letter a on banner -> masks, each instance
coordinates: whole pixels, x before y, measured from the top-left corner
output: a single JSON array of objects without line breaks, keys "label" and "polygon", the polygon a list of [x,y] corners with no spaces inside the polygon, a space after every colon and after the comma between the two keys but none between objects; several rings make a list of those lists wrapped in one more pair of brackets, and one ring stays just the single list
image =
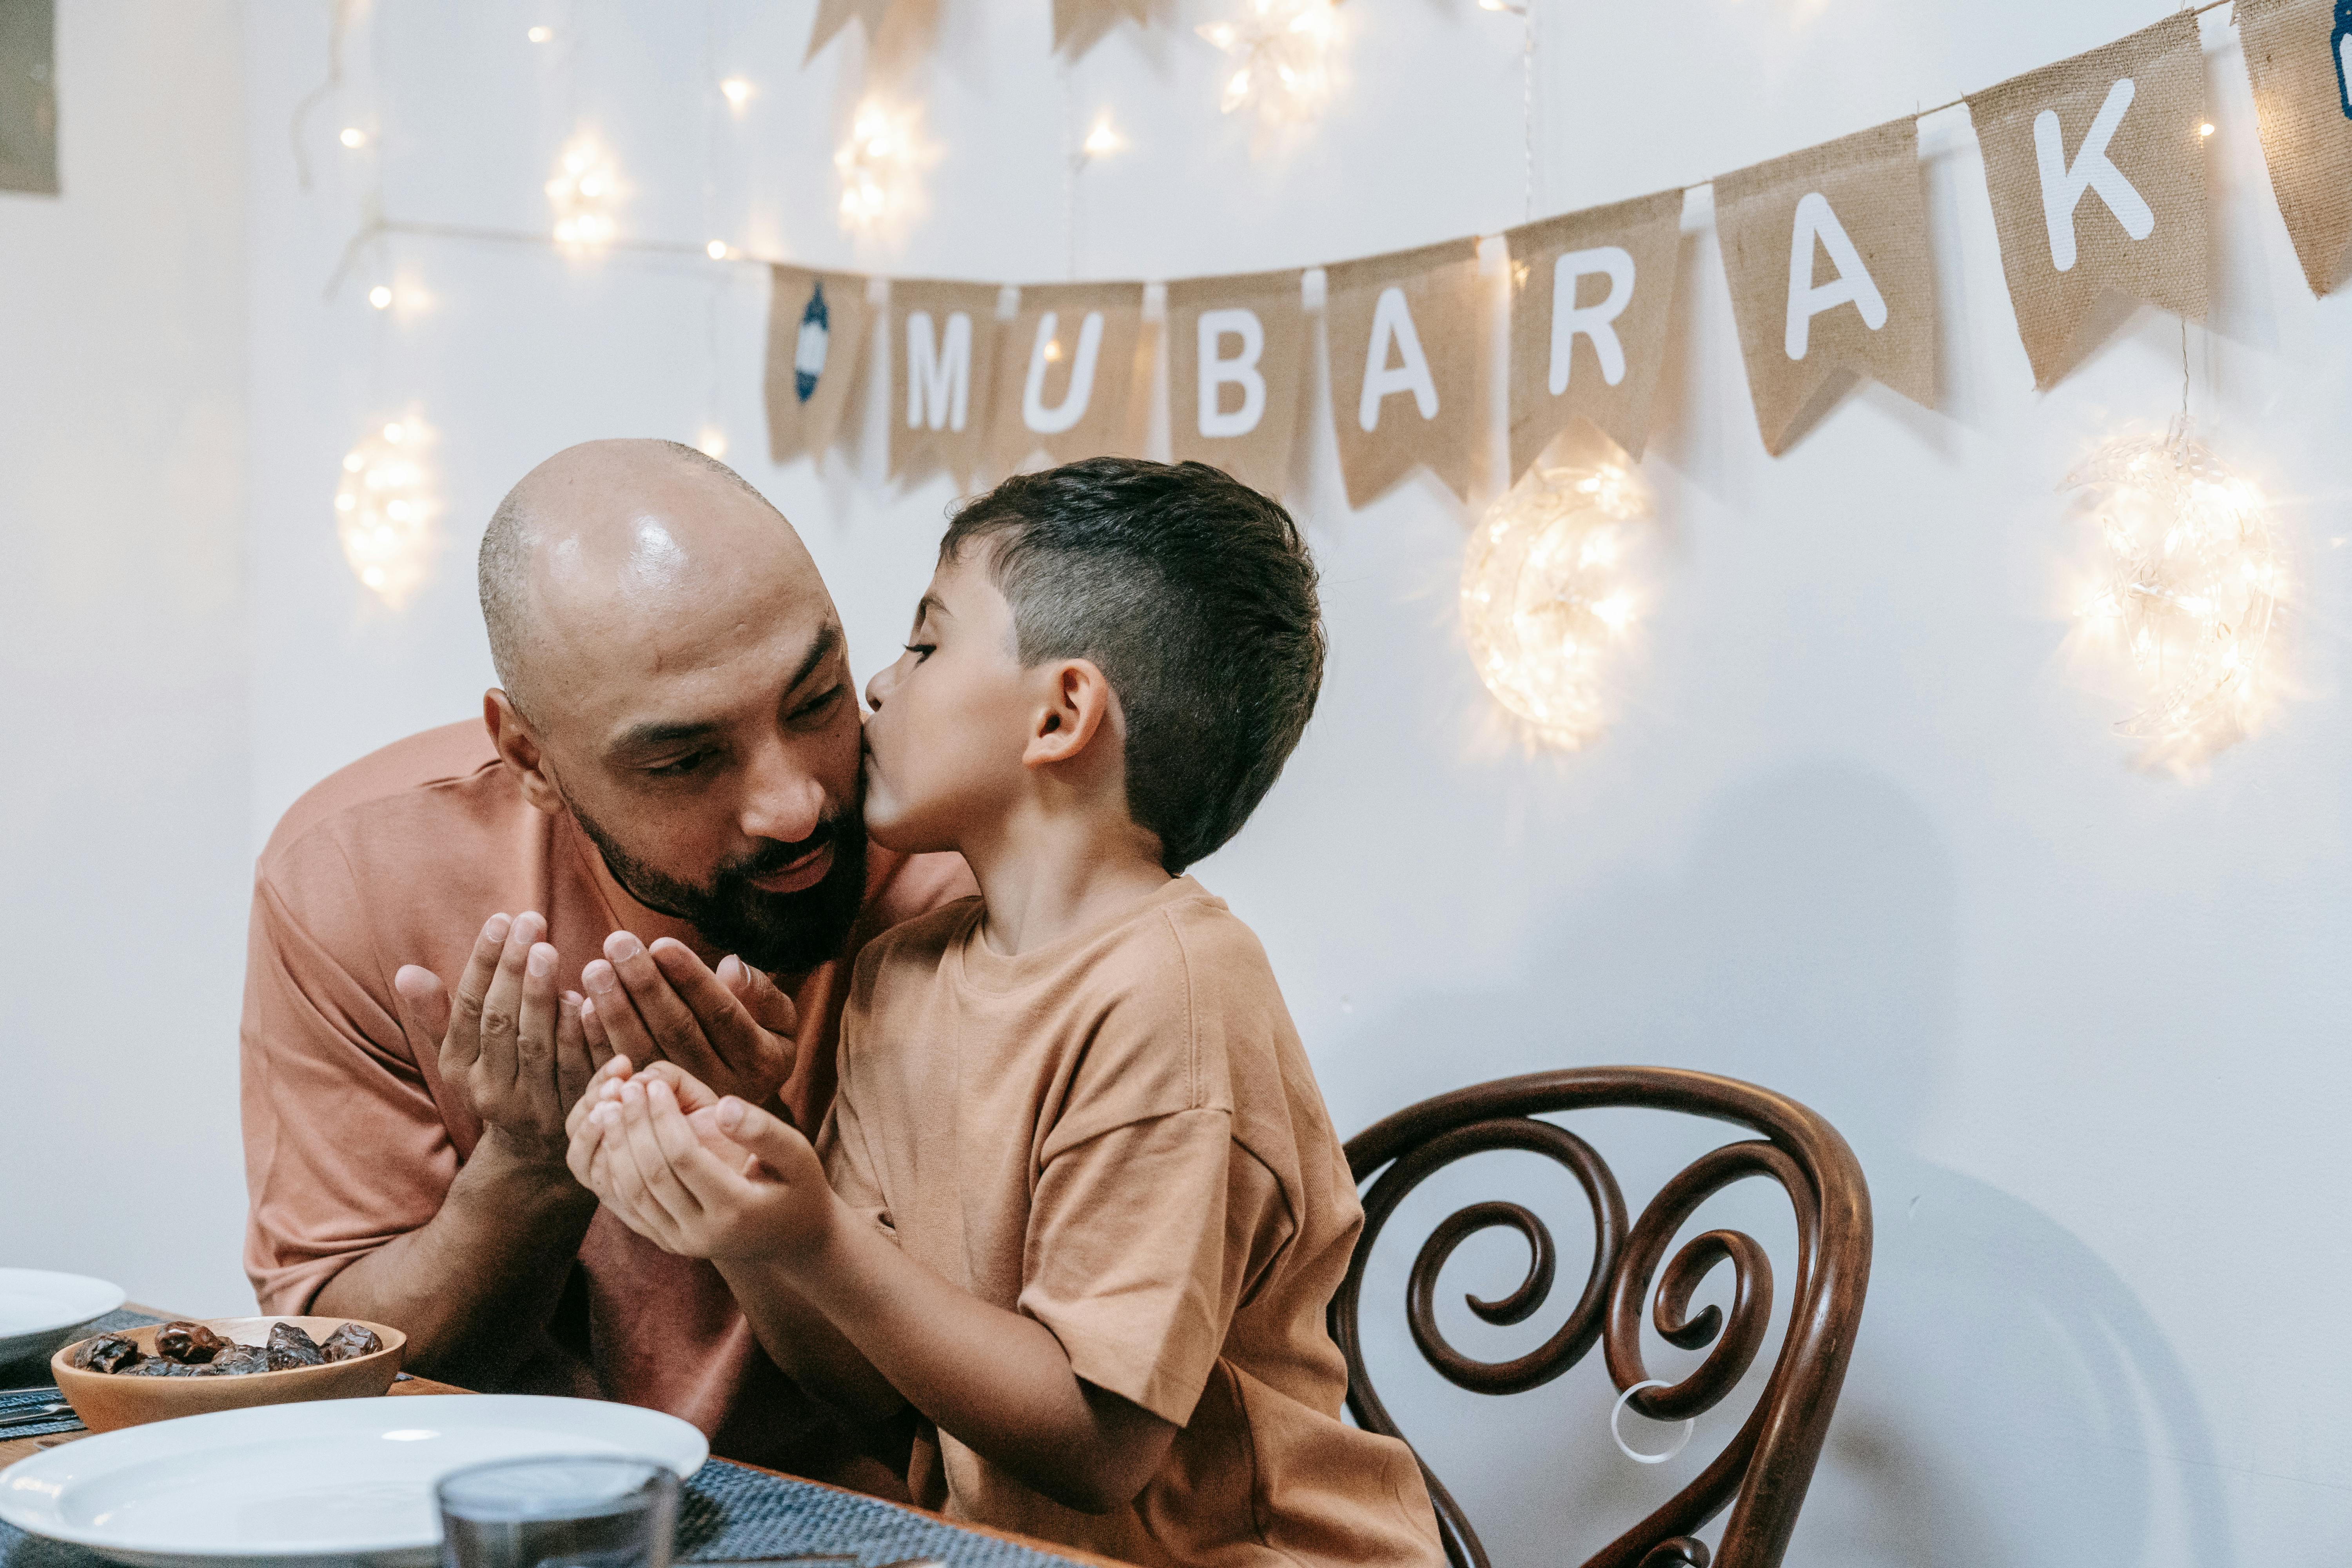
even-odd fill
[{"label": "letter a on banner", "polygon": [[1643,450],[1664,353],[1678,263],[1684,194],[1677,189],[1523,226],[1506,232],[1512,279],[1509,385],[1510,467],[1514,483],[1573,417],[1582,417],[1636,460]]},{"label": "letter a on banner", "polygon": [[1138,385],[1143,289],[1140,282],[1022,288],[1018,312],[1007,335],[1008,350],[1000,365],[989,465],[994,472],[1014,472],[1042,448],[1055,462],[1132,451],[1139,445]]},{"label": "letter a on banner", "polygon": [[2252,89],[2262,144],[2276,198],[2309,286],[2316,296],[2341,287],[2352,264],[2352,0],[2238,0],[2232,11]]},{"label": "letter a on banner", "polygon": [[2202,319],[2208,300],[2205,171],[2200,126],[2205,115],[2203,61],[2195,16],[2180,12],[2125,39],[2015,79],[1969,100],[1982,150],[2008,286],[2021,337],[2039,386],[2051,386],[2078,356],[2077,333],[2102,292],[2109,287],[2191,319]]},{"label": "letter a on banner", "polygon": [[897,371],[900,378],[892,409],[889,470],[893,479],[936,463],[947,468],[961,487],[969,487],[981,468],[999,333],[997,285],[899,279],[891,285],[891,313],[898,326]]},{"label": "letter a on banner", "polygon": [[1475,437],[1474,419],[1481,321],[1475,242],[1465,239],[1327,268],[1327,338],[1334,424],[1349,505],[1363,507],[1418,464],[1427,465],[1457,496],[1467,497]]},{"label": "letter a on banner", "polygon": [[1770,454],[1785,451],[1824,385],[1847,373],[1873,377],[1926,407],[1935,405],[1937,334],[1933,283],[1916,120],[1905,119],[1720,177],[1716,182],[1717,226],[1760,435]]},{"label": "letter a on banner", "polygon": [[1307,322],[1302,307],[1301,274],[1295,270],[1178,280],[1168,284],[1166,336],[1170,385],[1170,433],[1173,458],[1207,462],[1269,495],[1281,493],[1288,475],[1304,368]]}]

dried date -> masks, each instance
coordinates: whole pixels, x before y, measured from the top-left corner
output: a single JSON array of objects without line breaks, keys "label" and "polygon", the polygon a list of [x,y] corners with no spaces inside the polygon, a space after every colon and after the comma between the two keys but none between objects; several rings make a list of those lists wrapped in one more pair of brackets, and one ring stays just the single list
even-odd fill
[{"label": "dried date", "polygon": [[325,1362],[333,1363],[350,1360],[381,1352],[384,1348],[379,1335],[357,1321],[345,1321],[320,1344]]},{"label": "dried date", "polygon": [[271,1326],[266,1347],[268,1370],[275,1371],[324,1364],[328,1358],[319,1345],[305,1331],[294,1324],[281,1321]]},{"label": "dried date", "polygon": [[89,1342],[77,1352],[70,1363],[77,1367],[103,1373],[118,1373],[138,1364],[145,1359],[133,1342],[125,1336],[107,1333]]},{"label": "dried date", "polygon": [[184,1321],[168,1323],[158,1331],[155,1343],[158,1354],[166,1360],[186,1365],[198,1365],[211,1362],[229,1342],[204,1324]]},{"label": "dried date", "polygon": [[232,1343],[219,1352],[204,1370],[209,1375],[232,1376],[263,1373],[271,1370],[268,1353],[262,1347]]}]

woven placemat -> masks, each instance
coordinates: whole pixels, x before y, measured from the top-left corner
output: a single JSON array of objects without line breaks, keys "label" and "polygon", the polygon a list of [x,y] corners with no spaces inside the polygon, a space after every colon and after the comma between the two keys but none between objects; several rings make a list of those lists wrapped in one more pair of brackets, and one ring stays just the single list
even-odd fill
[{"label": "woven placemat", "polygon": [[[679,1561],[824,1554],[850,1556],[867,1568],[928,1557],[953,1568],[1068,1568],[1068,1559],[965,1531],[884,1501],[780,1478],[714,1458],[686,1484],[677,1548]],[[102,1568],[103,1560],[83,1549],[34,1538],[0,1522],[0,1568]]]},{"label": "woven placemat", "polygon": [[[0,1417],[11,1409],[50,1397],[47,1391],[53,1387],[47,1356],[42,1355],[0,1365]],[[117,1310],[93,1321],[83,1335],[147,1326],[164,1320],[131,1310]],[[80,1423],[67,1414],[58,1424],[6,1428],[0,1436],[12,1439],[80,1429]],[[39,1399],[28,1398],[19,1391],[39,1389]]]}]

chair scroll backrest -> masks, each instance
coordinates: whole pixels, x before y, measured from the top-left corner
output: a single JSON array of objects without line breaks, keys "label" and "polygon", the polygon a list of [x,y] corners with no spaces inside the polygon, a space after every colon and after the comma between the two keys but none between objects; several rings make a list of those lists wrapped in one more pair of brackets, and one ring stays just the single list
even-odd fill
[{"label": "chair scroll backrest", "polygon": [[[1728,1504],[1732,1510],[1711,1568],[1778,1568],[1803,1501],[1845,1373],[1868,1280],[1873,1227],[1866,1182],[1851,1149],[1830,1123],[1794,1100],[1737,1079],[1666,1068],[1605,1067],[1538,1073],[1494,1081],[1430,1099],[1381,1121],[1345,1146],[1366,1210],[1366,1226],[1329,1314],[1349,1374],[1349,1405],[1360,1426],[1402,1437],[1371,1384],[1359,1335],[1363,1270],[1381,1229],[1402,1199],[1433,1173],[1472,1154],[1511,1148],[1547,1156],[1565,1167],[1581,1185],[1593,1212],[1596,1254],[1580,1298],[1559,1328],[1538,1348],[1506,1362],[1484,1363],[1458,1352],[1438,1331],[1434,1305],[1438,1275],[1461,1241],[1481,1230],[1506,1226],[1528,1240],[1531,1261],[1521,1285],[1497,1301],[1467,1298],[1472,1312],[1491,1324],[1517,1324],[1538,1311],[1550,1293],[1557,1265],[1551,1234],[1536,1214],[1507,1200],[1471,1204],[1444,1219],[1423,1244],[1410,1273],[1406,1307],[1410,1331],[1425,1359],[1456,1386],[1493,1395],[1526,1392],[1561,1375],[1601,1342],[1609,1376],[1620,1393],[1650,1379],[1641,1356],[1641,1315],[1655,1279],[1654,1324],[1670,1344],[1709,1352],[1692,1374],[1670,1387],[1643,1389],[1628,1402],[1642,1415],[1675,1422],[1713,1407],[1738,1384],[1761,1348],[1771,1313],[1772,1268],[1762,1247],[1745,1233],[1717,1228],[1693,1237],[1667,1262],[1664,1252],[1698,1205],[1732,1182],[1759,1175],[1779,1183],[1794,1207],[1799,1253],[1789,1325],[1763,1394],[1737,1435],[1689,1485],[1589,1560],[1584,1568],[1709,1568],[1709,1552],[1696,1533]],[[1590,1144],[1541,1115],[1608,1107],[1639,1107],[1679,1111],[1737,1124],[1761,1135],[1713,1149],[1667,1182],[1631,1226],[1614,1173]],[[1422,1464],[1454,1568],[1489,1568],[1486,1553],[1465,1516],[1423,1458]],[[1734,1266],[1732,1309],[1688,1311],[1693,1293],[1719,1261]]]}]

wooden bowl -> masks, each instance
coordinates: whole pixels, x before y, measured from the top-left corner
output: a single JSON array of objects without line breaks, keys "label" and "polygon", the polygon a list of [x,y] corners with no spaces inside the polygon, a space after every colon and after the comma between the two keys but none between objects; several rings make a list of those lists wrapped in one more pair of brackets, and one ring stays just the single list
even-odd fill
[{"label": "wooden bowl", "polygon": [[[383,1396],[400,1371],[406,1339],[398,1330],[360,1320],[382,1340],[384,1349],[358,1358],[316,1366],[220,1377],[134,1377],[79,1368],[69,1362],[92,1335],[56,1352],[49,1363],[54,1381],[86,1427],[94,1433],[193,1415],[282,1403]],[[200,1321],[223,1338],[248,1344],[262,1343],[275,1323],[291,1323],[320,1342],[349,1320],[341,1317],[264,1316]],[[147,1356],[153,1356],[156,1336],[163,1324],[122,1331]]]}]

